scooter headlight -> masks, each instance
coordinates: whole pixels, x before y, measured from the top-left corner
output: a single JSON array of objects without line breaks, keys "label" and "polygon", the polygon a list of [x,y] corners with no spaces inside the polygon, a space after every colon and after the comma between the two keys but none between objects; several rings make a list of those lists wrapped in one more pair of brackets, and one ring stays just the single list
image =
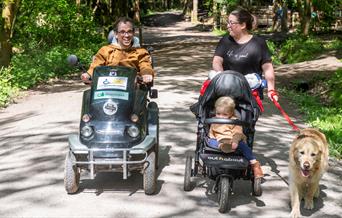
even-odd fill
[{"label": "scooter headlight", "polygon": [[130,137],[134,138],[138,136],[139,134],[139,128],[137,126],[133,125],[134,126],[130,126],[127,130],[127,134],[128,133]]},{"label": "scooter headlight", "polygon": [[82,117],[82,121],[85,122],[89,122],[91,118],[92,117],[88,114],[84,114]]},{"label": "scooter headlight", "polygon": [[138,115],[134,114],[132,114],[131,117],[131,121],[136,123],[136,121],[137,123],[139,119]]},{"label": "scooter headlight", "polygon": [[86,137],[86,138],[90,137],[93,133],[93,131],[92,127],[88,126],[84,126],[81,130],[81,132],[80,132],[82,136]]}]

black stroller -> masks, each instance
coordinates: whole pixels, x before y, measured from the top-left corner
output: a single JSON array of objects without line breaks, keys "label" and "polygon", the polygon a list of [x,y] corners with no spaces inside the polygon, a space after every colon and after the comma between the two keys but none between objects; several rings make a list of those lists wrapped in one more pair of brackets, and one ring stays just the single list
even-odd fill
[{"label": "black stroller", "polygon": [[[215,181],[214,191],[218,193],[219,212],[224,213],[229,209],[229,197],[233,189],[233,182],[238,179],[251,180],[252,186],[252,191],[255,196],[259,196],[262,194],[261,183],[261,178],[254,178],[253,172],[249,163],[242,155],[239,151],[228,154],[216,149],[209,147],[206,139],[208,135],[210,124],[216,123],[223,124],[233,124],[243,126],[243,131],[247,138],[247,144],[252,150],[255,128],[255,124],[260,114],[260,110],[253,96],[249,85],[245,77],[241,74],[234,71],[224,71],[213,78],[206,90],[204,94],[200,97],[198,102],[189,108],[195,114],[198,121],[196,151],[195,149],[194,164],[192,155],[187,155],[186,160],[184,183],[184,190],[189,191],[193,189],[192,184],[191,177],[202,176],[207,177]],[[214,106],[216,99],[222,96],[229,96],[233,98],[236,104],[235,113],[239,119],[235,120],[219,118],[210,118],[214,116]]]}]

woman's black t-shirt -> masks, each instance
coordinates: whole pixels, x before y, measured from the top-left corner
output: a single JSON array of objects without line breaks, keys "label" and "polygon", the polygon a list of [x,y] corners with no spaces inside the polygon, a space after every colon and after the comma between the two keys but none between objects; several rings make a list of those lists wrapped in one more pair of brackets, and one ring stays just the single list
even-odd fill
[{"label": "woman's black t-shirt", "polygon": [[267,45],[264,39],[263,39],[254,35],[249,42],[242,44],[238,44],[231,36],[227,35],[220,40],[218,45],[215,51],[215,56],[219,56],[223,58],[223,70],[231,70],[239,72],[245,75],[251,73],[257,73],[262,76],[262,70],[261,66],[265,63],[272,61]]}]

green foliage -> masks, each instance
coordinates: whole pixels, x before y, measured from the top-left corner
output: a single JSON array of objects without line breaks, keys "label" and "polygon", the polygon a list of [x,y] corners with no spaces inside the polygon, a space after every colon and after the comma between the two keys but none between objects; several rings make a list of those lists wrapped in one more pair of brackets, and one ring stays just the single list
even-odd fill
[{"label": "green foliage", "polygon": [[339,69],[332,77],[328,82],[330,92],[329,93],[331,100],[332,98],[332,103],[337,107],[341,105],[342,105],[342,69]]},{"label": "green foliage", "polygon": [[10,70],[9,68],[5,69],[3,67],[0,71],[0,107],[2,107],[8,104],[12,97],[16,96],[18,92],[18,89],[12,87],[11,82]]},{"label": "green foliage", "polygon": [[300,37],[296,36],[287,40],[282,46],[280,51],[279,56],[281,60],[285,60],[286,63],[292,63],[301,62],[306,60],[310,60],[314,59],[317,55],[321,53],[324,47],[323,46],[319,39],[312,37]]},{"label": "green foliage", "polygon": [[50,78],[64,77],[70,74],[74,73],[75,69],[70,68],[66,62],[67,55],[76,54],[83,60],[90,62],[92,57],[104,41],[100,33],[96,29],[96,23],[92,20],[91,9],[84,7],[76,8],[75,1],[61,0],[49,0],[51,1],[39,0],[32,1],[26,0],[22,0],[17,18],[12,42],[16,51],[11,60],[11,66],[6,69],[2,69],[0,73],[0,106],[7,104],[10,99],[16,94],[19,89],[25,89],[30,88]]},{"label": "green foliage", "polygon": [[40,82],[48,80],[49,78],[53,78],[62,77],[72,73],[75,69],[70,68],[66,62],[66,58],[71,54],[76,54],[82,60],[90,61],[92,56],[98,48],[99,45],[96,45],[96,50],[95,47],[86,49],[76,48],[72,49],[58,45],[57,46],[47,49],[36,50],[26,53],[15,55],[12,59],[12,66],[11,75],[13,76],[12,81],[12,85],[19,88],[24,89],[30,88]]},{"label": "green foliage", "polygon": [[75,43],[80,46],[86,46],[88,41],[98,41],[99,35],[96,31],[94,22],[92,20],[90,8],[81,7],[77,10],[75,3],[65,0],[37,0],[33,1],[29,0],[22,0],[16,22],[14,42],[19,43],[23,46],[30,49],[45,46],[52,46],[58,44],[66,44],[73,47]]},{"label": "green foliage", "polygon": [[214,35],[219,36],[223,36],[229,33],[225,30],[221,30],[221,29],[214,28],[213,33]]},{"label": "green foliage", "polygon": [[278,49],[275,43],[269,40],[267,40],[267,45],[272,56],[272,61],[274,65],[280,65],[281,63],[281,59],[280,61],[278,54],[277,56]]},{"label": "green foliage", "polygon": [[342,68],[326,82],[330,87],[329,97],[332,101],[332,104],[328,106],[324,105],[321,100],[317,97],[307,94],[299,93],[289,90],[283,93],[287,93],[287,97],[292,99],[299,106],[300,110],[304,113],[306,121],[312,126],[318,128],[323,131],[326,135],[330,145],[330,155],[336,157],[340,159],[342,158],[342,109],[340,106],[342,103]]}]

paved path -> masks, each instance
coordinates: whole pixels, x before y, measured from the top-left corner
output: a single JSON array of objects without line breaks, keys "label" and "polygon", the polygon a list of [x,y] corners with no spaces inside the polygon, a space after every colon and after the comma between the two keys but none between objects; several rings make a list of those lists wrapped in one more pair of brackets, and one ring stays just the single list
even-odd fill
[{"label": "paved path", "polygon": [[[81,106],[82,91],[87,88],[78,81],[65,81],[52,87],[36,91],[0,112],[0,217],[162,217],[287,217],[290,211],[288,185],[288,151],[290,143],[295,134],[274,106],[265,100],[266,111],[258,121],[255,145],[255,153],[262,164],[266,175],[263,184],[263,195],[257,198],[250,195],[251,188],[249,181],[239,181],[235,183],[234,194],[231,198],[232,210],[227,214],[218,213],[216,195],[211,193],[211,185],[197,179],[198,187],[190,192],[183,192],[183,182],[185,154],[194,151],[196,136],[196,121],[188,108],[197,98],[201,82],[205,79],[206,73],[210,68],[210,63],[217,38],[207,33],[184,31],[185,23],[177,23],[172,27],[164,27],[152,30],[145,30],[146,38],[154,34],[158,35],[158,41],[153,41],[155,49],[154,56],[158,76],[155,87],[159,89],[159,97],[157,101],[160,107],[160,155],[161,163],[158,180],[158,193],[153,196],[146,196],[142,189],[142,176],[135,174],[124,182],[119,174],[100,174],[93,180],[82,179],[80,192],[74,195],[67,195],[64,189],[63,182],[64,158],[68,149],[67,138],[68,134],[77,132]],[[338,217],[342,212],[341,166],[333,164],[321,183],[321,194],[313,211],[302,210],[305,217]],[[304,126],[293,106],[283,100],[285,109],[300,127]]]}]

